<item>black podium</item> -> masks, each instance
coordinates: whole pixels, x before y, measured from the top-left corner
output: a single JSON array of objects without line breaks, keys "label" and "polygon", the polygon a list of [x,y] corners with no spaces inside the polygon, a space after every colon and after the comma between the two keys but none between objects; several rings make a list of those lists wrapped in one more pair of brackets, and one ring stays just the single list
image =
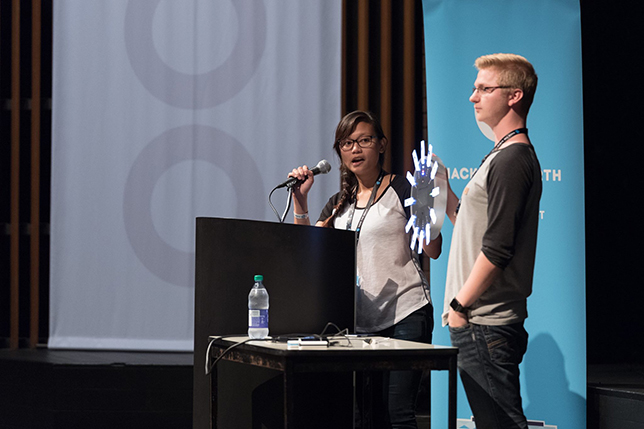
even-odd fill
[{"label": "black podium", "polygon": [[[215,218],[196,218],[195,311],[193,425],[195,429],[210,428],[210,382],[204,372],[206,347],[210,335],[246,335],[248,319],[247,298],[255,274],[262,274],[270,297],[269,328],[271,336],[291,334],[319,334],[329,322],[353,332],[355,321],[355,233],[351,231],[269,222]],[[249,370],[229,362],[219,362],[219,384],[227,391],[219,399],[220,419],[233,423],[223,427],[251,427],[252,405],[249,398],[270,387],[271,379],[279,375],[269,370],[259,369]],[[350,379],[347,374],[340,382],[327,380],[318,385],[316,390],[301,393],[304,400],[331,394],[345,398],[351,404]],[[328,391],[330,385],[336,385],[333,392]]]}]

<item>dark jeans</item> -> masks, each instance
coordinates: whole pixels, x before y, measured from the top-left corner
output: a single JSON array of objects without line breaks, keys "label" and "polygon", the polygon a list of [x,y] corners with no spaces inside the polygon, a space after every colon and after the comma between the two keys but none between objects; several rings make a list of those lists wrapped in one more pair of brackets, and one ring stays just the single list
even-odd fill
[{"label": "dark jeans", "polygon": [[[416,401],[423,371],[391,371],[383,375],[383,387],[382,401],[386,405],[381,408],[388,411],[387,415],[378,417],[378,412],[374,416],[374,426],[378,428],[382,427],[401,428],[417,428],[416,417]],[[394,326],[373,334],[386,337],[427,343],[431,343],[433,326],[433,306],[429,304],[414,312]]]},{"label": "dark jeans", "polygon": [[527,429],[527,422],[523,413],[519,381],[519,366],[527,349],[528,335],[522,323],[500,326],[493,326],[469,324],[462,327],[449,329],[452,345],[459,348],[458,359],[458,368],[469,403],[473,413],[477,429]]}]

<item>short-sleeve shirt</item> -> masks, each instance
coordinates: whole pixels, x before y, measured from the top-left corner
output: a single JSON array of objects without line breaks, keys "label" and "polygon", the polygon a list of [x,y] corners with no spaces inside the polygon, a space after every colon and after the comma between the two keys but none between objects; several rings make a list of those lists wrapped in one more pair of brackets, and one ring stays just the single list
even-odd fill
[{"label": "short-sleeve shirt", "polygon": [[[380,197],[376,200],[368,211],[361,228],[356,253],[358,275],[356,301],[357,311],[356,332],[376,332],[392,326],[430,302],[428,283],[419,266],[417,256],[410,248],[410,234],[405,233],[405,227],[410,215],[409,209],[404,207],[404,200],[410,196],[411,185],[401,176],[395,176]],[[334,220],[334,228],[346,229],[352,206],[348,204]],[[323,221],[331,215],[339,200],[339,193],[331,197],[323,210],[319,220]],[[356,207],[350,229],[355,230],[366,208]]]}]

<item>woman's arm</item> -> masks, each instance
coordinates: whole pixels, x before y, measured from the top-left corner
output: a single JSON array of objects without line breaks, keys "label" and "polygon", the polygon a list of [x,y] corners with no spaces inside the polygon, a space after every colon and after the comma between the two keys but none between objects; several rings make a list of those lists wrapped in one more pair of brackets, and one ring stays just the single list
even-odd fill
[{"label": "woman's arm", "polygon": [[453,191],[449,183],[449,180],[447,180],[447,191],[448,191],[446,207],[446,214],[452,223],[455,224],[457,215],[456,211],[459,203],[459,199]]},{"label": "woman's arm", "polygon": [[442,234],[440,234],[433,240],[427,245],[423,243],[423,250],[429,257],[433,259],[437,259],[440,255],[442,251]]},{"label": "woman's arm", "polygon": [[308,213],[308,193],[314,183],[313,172],[305,165],[294,169],[289,173],[288,177],[293,177],[301,181],[301,183],[293,188],[294,204],[294,224],[305,225],[311,225]]}]

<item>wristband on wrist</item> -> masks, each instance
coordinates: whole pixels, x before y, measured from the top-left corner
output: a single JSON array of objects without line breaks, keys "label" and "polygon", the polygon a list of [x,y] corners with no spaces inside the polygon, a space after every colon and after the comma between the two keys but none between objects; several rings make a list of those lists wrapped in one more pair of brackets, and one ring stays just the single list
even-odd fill
[{"label": "wristband on wrist", "polygon": [[294,215],[295,219],[308,219],[309,217],[308,212],[307,212],[303,214],[299,214],[294,212]]}]

